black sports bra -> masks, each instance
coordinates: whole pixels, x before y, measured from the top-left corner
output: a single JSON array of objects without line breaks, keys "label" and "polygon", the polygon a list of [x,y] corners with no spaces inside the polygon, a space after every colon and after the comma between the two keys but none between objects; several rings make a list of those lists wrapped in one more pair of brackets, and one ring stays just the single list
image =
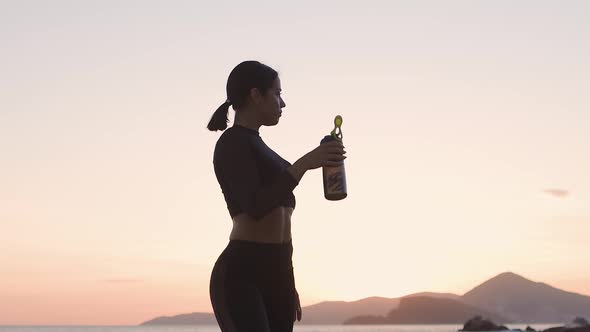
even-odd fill
[{"label": "black sports bra", "polygon": [[291,164],[280,156],[265,144],[256,130],[234,124],[223,132],[216,144],[213,159],[215,173],[225,199],[231,218],[243,211],[255,219],[260,219],[274,208],[278,206],[286,206],[295,208],[296,202],[293,190],[299,182],[286,170]]}]

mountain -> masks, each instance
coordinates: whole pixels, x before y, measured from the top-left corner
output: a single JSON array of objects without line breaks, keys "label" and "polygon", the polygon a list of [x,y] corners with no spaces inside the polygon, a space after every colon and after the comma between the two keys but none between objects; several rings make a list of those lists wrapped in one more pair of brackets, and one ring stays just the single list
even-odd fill
[{"label": "mountain", "polygon": [[460,300],[461,296],[455,294],[449,293],[445,293],[425,292],[419,292],[421,293],[416,293],[404,296],[403,298],[420,296],[422,297],[427,296],[425,297],[438,298],[443,298],[456,300]]},{"label": "mountain", "polygon": [[[392,310],[398,307],[401,298],[369,297],[360,300],[348,302],[342,301],[327,301],[308,306],[302,308],[303,314],[301,324],[339,324],[352,317],[362,315],[373,315],[384,316]],[[404,297],[411,297],[428,295],[435,298],[450,298],[455,299],[461,297],[455,294],[426,292],[413,294]]]},{"label": "mountain", "polygon": [[[398,305],[399,298],[369,297],[361,300],[349,302],[341,301],[326,301],[316,304],[308,306],[302,308],[303,315],[301,324],[339,324],[348,318],[360,314],[364,314],[377,313],[385,315],[390,310]],[[192,313],[188,314],[183,314],[170,317],[165,316],[156,318],[142,323],[139,325],[183,325],[212,324],[216,323],[215,316],[211,313]]]},{"label": "mountain", "polygon": [[351,302],[339,301],[326,301],[301,308],[303,313],[301,323],[306,324],[339,324],[351,317],[358,315],[369,315],[371,314],[384,315],[392,309],[398,306],[399,298],[371,297]]},{"label": "mountain", "polygon": [[[399,305],[400,298],[369,297],[360,300],[348,302],[344,301],[326,301],[308,306],[302,308],[303,315],[302,320],[297,324],[340,324],[350,317],[361,315],[377,314],[378,315],[385,315]],[[216,324],[215,318],[212,313],[191,313],[168,317],[159,317],[140,324],[140,325],[189,324]],[[407,297],[420,296],[426,295],[438,298],[459,298],[460,296],[454,294],[444,293],[439,293],[426,292],[408,295]]]},{"label": "mountain", "polygon": [[191,313],[187,314],[182,314],[169,317],[165,316],[159,317],[142,323],[139,325],[188,325],[211,324],[215,324],[217,323],[213,313]]},{"label": "mountain", "polygon": [[401,298],[398,308],[393,309],[385,316],[357,316],[345,321],[344,324],[462,324],[469,319],[475,316],[482,316],[497,322],[506,322],[506,319],[495,314],[488,312],[454,299],[442,298],[436,298],[424,296],[414,296]]},{"label": "mountain", "polygon": [[[370,297],[356,301],[327,301],[304,307],[301,324],[340,324],[348,320],[362,316],[367,323],[391,321],[399,322],[409,316],[417,322],[425,324],[433,320],[430,317],[439,317],[436,319],[455,319],[459,312],[472,312],[469,310],[480,310],[482,315],[499,323],[503,322],[526,323],[531,324],[568,322],[577,317],[590,317],[590,297],[558,289],[543,283],[532,281],[510,272],[506,272],[493,277],[461,296],[445,293],[418,293],[399,298]],[[141,324],[215,324],[215,319],[212,313],[194,313],[168,317],[160,317]],[[449,317],[437,316],[438,312],[446,312]],[[435,301],[437,299],[455,300],[453,302]],[[419,309],[430,314],[419,315]],[[402,309],[400,302],[408,303]],[[418,298],[428,298],[414,301],[409,299]],[[461,306],[461,302],[470,306]]]},{"label": "mountain", "polygon": [[534,282],[511,272],[505,272],[494,277],[469,291],[462,296],[462,301],[475,306],[498,314],[507,318],[512,321],[522,323],[550,323],[569,322],[577,316],[590,317],[590,297],[561,290],[540,282]]}]

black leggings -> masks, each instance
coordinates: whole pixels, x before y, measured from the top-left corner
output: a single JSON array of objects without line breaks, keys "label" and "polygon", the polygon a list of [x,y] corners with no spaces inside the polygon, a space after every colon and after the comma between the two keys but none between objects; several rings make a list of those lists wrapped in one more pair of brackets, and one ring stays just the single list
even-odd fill
[{"label": "black leggings", "polygon": [[230,240],[228,245],[217,260],[213,269],[210,282],[210,296],[215,316],[222,332],[291,332],[293,328],[295,308],[295,290],[292,263],[292,242],[278,244],[262,243],[239,240]]}]

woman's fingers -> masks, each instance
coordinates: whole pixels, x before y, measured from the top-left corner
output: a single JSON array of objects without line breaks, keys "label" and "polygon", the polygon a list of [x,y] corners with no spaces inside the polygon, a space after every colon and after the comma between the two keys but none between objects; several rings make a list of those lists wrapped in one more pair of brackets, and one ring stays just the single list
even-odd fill
[{"label": "woman's fingers", "polygon": [[329,147],[327,150],[328,153],[336,153],[343,154],[347,152],[341,147]]},{"label": "woman's fingers", "polygon": [[329,147],[337,147],[344,148],[344,146],[342,142],[335,140],[323,144],[324,146]]},{"label": "woman's fingers", "polygon": [[342,165],[342,161],[326,161],[324,164],[324,166],[332,167],[336,167]]},{"label": "woman's fingers", "polygon": [[326,151],[329,153],[334,153],[343,154],[347,152],[344,149],[340,148],[331,148]]},{"label": "woman's fingers", "polygon": [[330,160],[343,160],[347,158],[345,157],[348,157],[343,154],[336,154],[332,153],[334,154],[329,154],[327,159]]}]

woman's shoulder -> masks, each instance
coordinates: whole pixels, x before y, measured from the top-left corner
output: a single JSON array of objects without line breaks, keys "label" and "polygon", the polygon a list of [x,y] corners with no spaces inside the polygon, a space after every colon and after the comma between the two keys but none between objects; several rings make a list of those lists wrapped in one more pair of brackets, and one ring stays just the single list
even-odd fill
[{"label": "woman's shoulder", "polygon": [[249,151],[256,143],[256,137],[248,134],[244,132],[233,127],[229,127],[222,133],[216,143],[215,148],[215,156],[223,155],[229,153],[234,154],[243,153]]},{"label": "woman's shoulder", "polygon": [[228,127],[220,136],[217,141],[217,145],[238,144],[245,142],[253,142],[256,137],[252,135],[248,132],[242,130],[238,127]]}]

